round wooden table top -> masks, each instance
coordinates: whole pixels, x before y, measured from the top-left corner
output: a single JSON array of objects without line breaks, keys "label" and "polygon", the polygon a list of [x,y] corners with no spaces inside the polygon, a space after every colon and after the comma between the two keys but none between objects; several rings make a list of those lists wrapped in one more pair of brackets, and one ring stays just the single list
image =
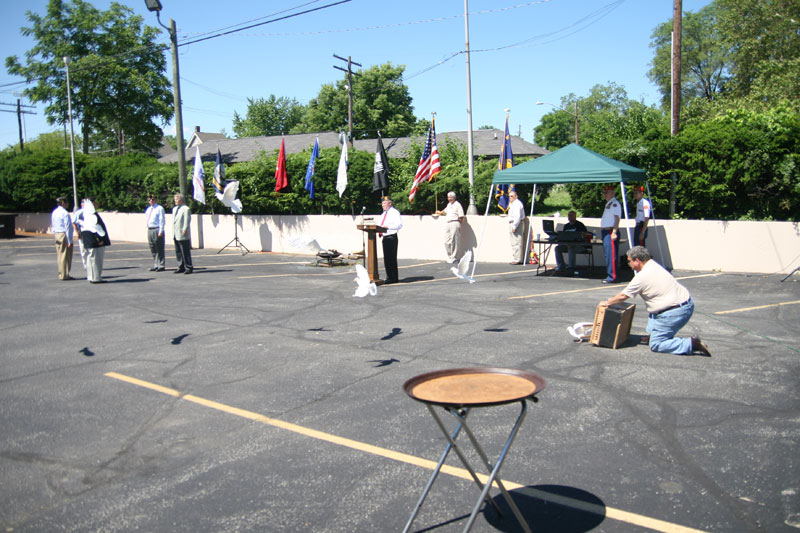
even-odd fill
[{"label": "round wooden table top", "polygon": [[414,399],[425,403],[451,407],[472,407],[498,405],[519,401],[539,393],[545,386],[545,380],[534,373],[510,369],[494,368],[462,368],[425,373],[405,381],[403,387],[406,393]]}]

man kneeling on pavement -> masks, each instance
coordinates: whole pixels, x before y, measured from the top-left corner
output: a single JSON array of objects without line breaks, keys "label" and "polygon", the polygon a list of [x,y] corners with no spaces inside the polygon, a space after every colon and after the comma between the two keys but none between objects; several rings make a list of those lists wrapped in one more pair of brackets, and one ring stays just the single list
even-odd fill
[{"label": "man kneeling on pavement", "polygon": [[694,302],[688,290],[676,281],[670,273],[654,260],[648,250],[641,246],[635,246],[626,253],[630,264],[636,275],[623,291],[601,303],[604,306],[616,304],[638,295],[644,300],[649,317],[646,330],[649,334],[649,345],[652,351],[682,355],[686,355],[698,352],[706,356],[711,355],[707,346],[696,336],[679,338],[675,336],[680,329],[689,322],[694,310]]}]

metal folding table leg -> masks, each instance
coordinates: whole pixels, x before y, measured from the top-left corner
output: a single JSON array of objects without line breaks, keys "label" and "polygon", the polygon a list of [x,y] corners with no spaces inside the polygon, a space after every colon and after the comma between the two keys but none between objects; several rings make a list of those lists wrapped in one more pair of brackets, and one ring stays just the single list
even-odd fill
[{"label": "metal folding table leg", "polygon": [[[478,477],[463,455],[455,442],[461,429],[465,426],[466,419],[469,413],[469,409],[465,407],[462,411],[463,415],[453,413],[459,421],[452,434],[449,434],[441,420],[431,406],[427,406],[437,424],[444,434],[448,441],[447,445],[423,492],[416,505],[402,533],[407,533],[410,529],[435,481],[450,451],[454,449],[462,462],[470,473],[476,483],[483,488],[483,486]],[[486,501],[491,504],[499,515],[503,514],[494,502],[487,496]]]},{"label": "metal folding table leg", "polygon": [[485,453],[464,421],[464,427],[474,447],[483,460],[486,467],[492,470],[490,475],[463,531],[466,533],[471,527],[480,509],[482,501],[487,498],[489,490],[493,482],[497,483],[503,496],[522,528],[527,533],[531,533],[530,528],[516,505],[503,485],[501,480],[497,477],[503,462],[524,419],[527,409],[526,401],[522,399],[520,413],[513,427],[498,459],[493,469],[489,463]]},{"label": "metal folding table leg", "polygon": [[[424,501],[431,489],[450,451],[454,450],[465,467],[481,490],[481,494],[467,522],[463,531],[466,532],[470,530],[484,500],[491,505],[501,517],[502,513],[493,499],[489,497],[489,491],[493,482],[496,482],[504,498],[524,531],[530,533],[530,529],[521,513],[502,483],[497,477],[503,462],[524,419],[527,409],[526,401],[522,399],[520,413],[514,425],[494,467],[490,463],[484,451],[466,422],[469,412],[469,408],[457,409],[446,408],[458,421],[455,430],[450,434],[431,405],[427,406],[431,414],[448,441],[447,445],[436,468],[430,478],[403,531],[408,532]],[[470,441],[487,469],[491,471],[486,483],[482,483],[476,472],[455,442],[462,428],[466,431]]]}]

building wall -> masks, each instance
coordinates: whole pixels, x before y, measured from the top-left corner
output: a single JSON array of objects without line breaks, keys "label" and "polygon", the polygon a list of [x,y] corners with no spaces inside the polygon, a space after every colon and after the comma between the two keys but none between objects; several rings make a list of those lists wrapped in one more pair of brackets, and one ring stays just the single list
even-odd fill
[{"label": "building wall", "polygon": [[[656,225],[650,227],[647,245],[654,257],[667,267],[684,270],[787,274],[800,265],[800,222],[705,221],[689,220],[658,220]],[[285,253],[313,253],[311,242],[316,241],[321,247],[347,253],[362,250],[365,234],[355,228],[362,221],[361,217],[327,215],[293,216],[243,215],[238,217],[238,228],[234,231],[234,215],[203,215],[192,218],[192,243],[194,248],[220,249],[233,240],[236,235],[249,250]],[[443,245],[444,219],[430,216],[403,216],[403,227],[399,234],[399,258],[444,261],[446,257]],[[477,253],[478,262],[507,262],[511,260],[507,218],[502,216],[469,216],[462,226],[461,251],[475,247],[483,234],[483,243]],[[144,214],[102,212],[112,241],[147,242]],[[17,216],[15,224],[18,231],[49,233],[50,213],[22,213]],[[599,235],[599,218],[581,218],[588,229]],[[542,234],[541,217],[534,217],[532,235]],[[594,247],[596,265],[603,265],[602,247]],[[172,241],[171,216],[167,213],[167,241]],[[556,218],[557,226],[566,223],[566,218]],[[551,253],[547,264],[555,264],[555,257]],[[627,244],[622,244],[622,254],[627,248]]]}]

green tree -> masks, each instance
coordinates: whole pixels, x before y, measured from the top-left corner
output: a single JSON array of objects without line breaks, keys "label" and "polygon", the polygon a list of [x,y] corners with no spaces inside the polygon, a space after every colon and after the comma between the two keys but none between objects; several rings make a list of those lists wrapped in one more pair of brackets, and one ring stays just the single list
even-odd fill
[{"label": "green tree", "polygon": [[[724,92],[730,79],[730,47],[722,38],[717,20],[718,6],[712,2],[696,13],[688,12],[683,14],[682,22],[681,61],[681,94],[684,99],[702,98],[712,100]],[[672,39],[673,21],[670,19],[656,27],[651,36],[651,46],[654,50],[654,55],[648,75],[651,81],[659,88],[664,106],[670,106],[672,73]]]},{"label": "green tree", "polygon": [[127,7],[113,1],[107,11],[100,11],[84,0],[49,0],[45,16],[28,11],[27,16],[32,26],[21,28],[21,34],[35,38],[36,45],[25,54],[24,64],[15,55],[5,59],[8,73],[21,76],[37,85],[25,90],[25,95],[33,101],[49,103],[45,109],[49,124],[63,124],[68,120],[67,105],[66,73],[63,57],[71,58],[69,68],[73,115],[81,124],[84,154],[93,148],[102,150],[112,146],[120,151],[131,150],[155,151],[160,144],[162,131],[154,122],[160,119],[164,125],[172,118],[172,97],[169,81],[162,75],[166,68],[164,49],[154,42],[160,30],[143,25],[143,19]]},{"label": "green tree", "polygon": [[746,97],[754,90],[759,90],[759,100],[769,99],[773,101],[784,99],[794,103],[795,110],[799,107],[800,93],[800,13],[797,0],[714,0],[719,9],[719,21],[720,33],[731,49],[732,72],[734,76],[732,86],[733,96]]},{"label": "green tree", "polygon": [[282,97],[276,98],[274,94],[267,99],[262,98],[256,99],[248,98],[248,106],[245,118],[241,117],[238,113],[234,111],[233,130],[237,137],[249,137],[279,135],[288,133],[300,123],[306,109],[295,98]]},{"label": "green tree", "polygon": [[[375,138],[379,130],[384,137],[407,136],[414,130],[416,119],[413,114],[412,100],[407,86],[402,83],[402,78],[405,67],[386,64],[359,71],[353,78],[353,138]],[[324,84],[316,98],[310,100],[301,122],[292,129],[290,133],[306,133],[322,131],[339,131],[347,128],[348,106],[347,80],[340,80],[333,84]]]}]

